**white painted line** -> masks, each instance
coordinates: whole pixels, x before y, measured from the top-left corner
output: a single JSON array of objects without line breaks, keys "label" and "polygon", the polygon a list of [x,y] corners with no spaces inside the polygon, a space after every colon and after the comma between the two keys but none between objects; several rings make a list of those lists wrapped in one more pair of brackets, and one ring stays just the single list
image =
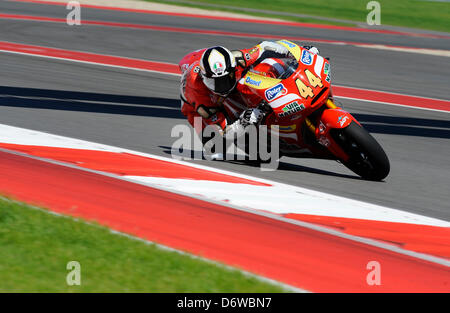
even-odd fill
[{"label": "white painted line", "polygon": [[391,103],[380,101],[373,100],[369,100],[358,98],[349,97],[333,95],[334,98],[346,99],[351,100],[364,102],[377,103],[392,106],[403,108],[412,109],[416,109],[429,111],[445,113],[449,114],[450,112],[450,111],[441,110],[437,109],[425,108],[423,107],[411,106],[400,104]]},{"label": "white painted line", "polygon": [[340,85],[333,85],[333,86],[345,88],[350,88],[352,89],[365,91],[372,92],[379,92],[392,95],[404,96],[409,97],[420,98],[426,100],[446,101],[449,101],[449,105],[450,104],[450,100],[438,99],[439,98],[426,97],[414,95],[410,95],[402,93],[387,91],[382,91],[365,88],[357,87],[346,86]]},{"label": "white painted line", "polygon": [[[159,177],[124,176],[132,180],[141,182],[145,184],[156,185],[172,190],[179,191],[189,194],[197,194],[210,199],[227,202],[238,206],[280,214],[290,213],[343,218],[413,224],[446,227],[450,227],[450,223],[441,220],[399,210],[328,194],[321,192],[315,192],[305,188],[273,182],[271,187],[228,183],[224,182],[194,180],[184,179],[171,179]],[[251,180],[259,180],[251,176]]]},{"label": "white painted line", "polygon": [[432,55],[446,57],[450,57],[450,51],[448,50],[430,49],[425,48],[397,47],[389,46],[385,45],[369,44],[358,44],[354,46],[356,46],[364,48],[376,49],[390,51],[404,52],[411,53],[415,53],[428,55]]},{"label": "white painted line", "polygon": [[181,74],[172,73],[168,72],[164,72],[153,70],[145,69],[130,67],[115,65],[108,64],[104,63],[84,61],[66,58],[57,57],[41,55],[38,55],[30,53],[19,52],[6,50],[1,50],[0,48],[0,52],[2,52],[12,54],[22,55],[42,58],[53,59],[62,61],[80,63],[92,65],[102,66],[122,69],[135,71],[139,71],[155,73],[164,75],[168,75],[172,76],[181,77]]}]

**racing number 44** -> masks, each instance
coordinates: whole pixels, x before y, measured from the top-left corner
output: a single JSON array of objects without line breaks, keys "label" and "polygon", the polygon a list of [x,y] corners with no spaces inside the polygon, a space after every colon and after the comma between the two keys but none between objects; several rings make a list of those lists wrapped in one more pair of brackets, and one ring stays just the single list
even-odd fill
[{"label": "racing number 44", "polygon": [[311,72],[307,69],[305,71],[306,77],[307,75],[308,80],[312,87],[318,87],[322,88],[323,86],[323,84],[320,78],[316,76]]},{"label": "racing number 44", "polygon": [[[301,97],[305,99],[309,97],[313,97],[314,95],[312,87],[306,86],[298,77],[295,81]],[[309,70],[305,70],[305,73],[308,79],[309,83],[313,88],[318,87],[322,88],[323,86],[321,79],[316,76],[311,72]]]}]

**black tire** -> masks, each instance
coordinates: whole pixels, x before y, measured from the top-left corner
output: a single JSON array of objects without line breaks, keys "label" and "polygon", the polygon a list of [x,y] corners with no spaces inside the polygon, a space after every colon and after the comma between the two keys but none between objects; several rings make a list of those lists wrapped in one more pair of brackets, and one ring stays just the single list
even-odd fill
[{"label": "black tire", "polygon": [[333,136],[336,141],[341,147],[351,158],[347,161],[341,161],[345,166],[360,176],[365,179],[379,181],[384,179],[390,173],[390,164],[386,153],[376,140],[362,127],[353,121],[349,126],[343,129],[337,129],[333,131]]}]

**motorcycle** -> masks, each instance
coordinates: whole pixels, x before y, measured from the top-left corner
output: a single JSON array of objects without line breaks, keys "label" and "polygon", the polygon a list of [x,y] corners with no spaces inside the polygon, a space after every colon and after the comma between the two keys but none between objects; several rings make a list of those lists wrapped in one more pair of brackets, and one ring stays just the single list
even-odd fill
[{"label": "motorcycle", "polygon": [[284,155],[294,157],[310,157],[334,160],[338,160],[348,168],[363,178],[370,180],[382,180],[389,174],[390,164],[387,155],[380,145],[363,127],[352,115],[336,105],[333,99],[331,88],[331,69],[329,60],[311,52],[288,40],[279,40],[278,43],[286,47],[290,53],[289,57],[272,59],[272,63],[280,74],[272,77],[256,70],[256,66],[249,69],[242,79],[252,92],[264,99],[259,107],[267,113],[260,123],[277,132],[280,140],[280,152]]}]

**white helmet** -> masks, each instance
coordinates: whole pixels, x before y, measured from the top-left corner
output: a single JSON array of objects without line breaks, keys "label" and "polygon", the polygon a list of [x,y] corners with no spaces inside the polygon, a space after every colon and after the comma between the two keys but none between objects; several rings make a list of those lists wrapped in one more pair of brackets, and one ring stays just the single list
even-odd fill
[{"label": "white helmet", "polygon": [[220,46],[217,46],[206,49],[201,58],[200,62],[201,76],[208,89],[217,94],[226,95],[232,91],[236,84],[235,72],[236,66],[236,60],[232,52],[225,48]]}]

